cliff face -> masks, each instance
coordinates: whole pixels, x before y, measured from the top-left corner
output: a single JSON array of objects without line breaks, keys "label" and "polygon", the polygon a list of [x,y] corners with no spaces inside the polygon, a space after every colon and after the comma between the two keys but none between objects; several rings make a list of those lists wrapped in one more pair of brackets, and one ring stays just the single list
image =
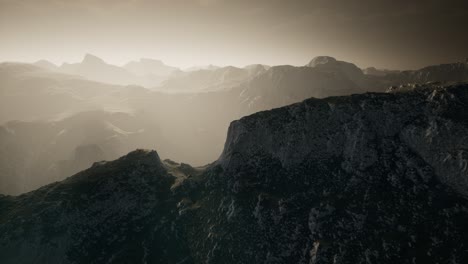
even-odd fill
[{"label": "cliff face", "polygon": [[402,88],[385,94],[368,94],[307,100],[290,106],[258,113],[233,122],[229,130],[224,152],[216,162],[205,168],[196,168],[170,161],[161,162],[155,152],[135,151],[116,161],[99,164],[66,180],[18,197],[0,196],[0,260],[4,263],[316,263],[468,263],[468,214],[467,185],[468,85],[441,86],[429,85]]},{"label": "cliff face", "polygon": [[231,123],[225,147],[219,162],[225,168],[237,167],[250,161],[259,152],[277,159],[283,167],[289,168],[300,164],[311,156],[318,160],[327,160],[338,157],[344,161],[339,165],[348,171],[364,170],[379,163],[380,154],[388,150],[388,144],[406,146],[436,170],[439,179],[464,195],[468,195],[468,154],[466,150],[468,146],[468,91],[464,85],[443,86],[431,85],[419,86],[407,87],[385,94],[372,94],[354,95],[347,97],[334,97],[323,99],[310,99],[300,103],[266,112],[262,112]]},{"label": "cliff face", "polygon": [[430,86],[384,94],[368,94],[319,100],[312,99],[286,107],[256,114],[232,123],[224,151],[217,163],[223,171],[217,184],[221,185],[223,200],[217,205],[227,213],[217,227],[222,231],[228,226],[236,231],[226,232],[216,243],[227,246],[209,251],[216,255],[213,260],[220,261],[225,251],[233,252],[237,241],[244,241],[241,246],[252,250],[239,250],[233,260],[242,257],[244,262],[253,260],[270,263],[439,263],[448,262],[463,263],[468,257],[463,251],[468,248],[465,236],[467,229],[463,222],[468,220],[466,153],[468,88],[465,84],[446,87]]}]

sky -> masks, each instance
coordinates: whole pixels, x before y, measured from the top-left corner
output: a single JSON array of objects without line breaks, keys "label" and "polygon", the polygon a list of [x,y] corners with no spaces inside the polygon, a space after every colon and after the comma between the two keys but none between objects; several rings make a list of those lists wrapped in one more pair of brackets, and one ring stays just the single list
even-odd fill
[{"label": "sky", "polygon": [[342,0],[152,0],[0,0],[0,61],[18,61],[29,62],[46,59],[56,63],[81,61],[85,53],[94,54],[113,64],[121,65],[131,60],[142,58],[160,59],[167,64],[180,67],[209,64],[242,66],[255,63],[274,65],[288,64],[295,65],[305,65],[315,56],[326,55],[354,63],[361,67],[373,66],[390,69],[414,69],[433,64],[464,61],[468,56],[468,0],[424,1]]}]

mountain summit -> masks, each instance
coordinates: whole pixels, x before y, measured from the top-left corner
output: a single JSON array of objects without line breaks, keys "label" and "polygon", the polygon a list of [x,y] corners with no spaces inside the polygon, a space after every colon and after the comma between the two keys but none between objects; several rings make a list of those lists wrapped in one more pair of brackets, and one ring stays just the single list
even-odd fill
[{"label": "mountain summit", "polygon": [[331,64],[337,64],[337,60],[333,57],[327,56],[316,56],[318,57],[314,57],[307,65],[307,66],[312,67],[317,67],[318,65]]},{"label": "mountain summit", "polygon": [[98,57],[90,54],[86,54],[83,59],[81,63],[75,63],[71,64],[65,63],[60,67],[60,71],[70,74],[79,75],[84,77],[90,80],[102,82],[106,83],[119,84],[124,85],[133,84],[137,82],[135,76],[123,68],[113,65],[106,63],[105,61]]},{"label": "mountain summit", "polygon": [[312,59],[306,66],[309,67],[315,68],[319,70],[328,72],[341,73],[347,76],[351,80],[355,82],[356,84],[361,85],[364,81],[364,75],[361,69],[356,66],[355,64],[343,61],[336,60],[335,58],[327,56],[319,56]]},{"label": "mountain summit", "polygon": [[134,74],[143,76],[148,75],[152,75],[164,77],[169,75],[176,71],[179,71],[179,69],[175,67],[169,66],[165,64],[160,60],[150,59],[146,58],[142,58],[138,61],[131,61],[122,67],[126,69]]},{"label": "mountain summit", "polygon": [[108,64],[105,61],[98,57],[94,55],[86,53],[82,61],[82,64],[98,65],[99,64]]}]

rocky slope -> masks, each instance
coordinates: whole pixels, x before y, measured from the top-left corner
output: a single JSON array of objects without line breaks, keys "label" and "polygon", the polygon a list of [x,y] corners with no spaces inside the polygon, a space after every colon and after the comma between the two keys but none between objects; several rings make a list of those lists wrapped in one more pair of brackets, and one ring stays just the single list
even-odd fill
[{"label": "rocky slope", "polygon": [[176,243],[181,239],[178,226],[173,223],[175,211],[173,207],[174,202],[169,187],[174,184],[175,178],[167,173],[156,152],[136,151],[113,162],[105,163],[96,163],[93,167],[59,183],[52,184],[31,193],[13,198],[7,197],[0,202],[0,231],[1,235],[0,258],[2,263],[133,263],[137,262],[146,263],[177,263],[187,258],[188,254],[183,246]]},{"label": "rocky slope", "polygon": [[248,116],[231,124],[223,153],[217,161],[202,169],[169,161],[161,162],[156,152],[135,151],[113,162],[97,163],[91,168],[65,180],[17,197],[0,196],[0,259],[3,263],[315,263],[466,263],[468,259],[468,200],[466,140],[468,133],[468,84],[447,86],[409,86],[384,94],[367,94],[321,99],[309,99],[301,103]]}]

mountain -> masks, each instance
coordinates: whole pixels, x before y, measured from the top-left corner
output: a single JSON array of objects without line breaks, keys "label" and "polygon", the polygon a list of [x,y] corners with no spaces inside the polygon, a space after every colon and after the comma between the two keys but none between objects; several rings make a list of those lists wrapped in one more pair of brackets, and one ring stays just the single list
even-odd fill
[{"label": "mountain", "polygon": [[69,178],[20,196],[0,196],[0,260],[4,263],[304,263],[466,263],[468,243],[468,183],[467,178],[468,84],[446,85],[417,85],[396,89],[389,93],[373,93],[321,99],[312,98],[289,106],[255,114],[231,123],[224,150],[220,158],[209,166],[197,168],[171,161],[161,161],[156,151],[135,151],[115,161],[95,163],[92,167]]},{"label": "mountain", "polygon": [[31,64],[11,63],[0,63],[0,83],[2,84],[0,88],[0,124],[12,120],[31,121],[56,119],[61,116],[65,116],[84,111],[97,110],[108,110],[129,111],[128,106],[124,99],[129,100],[134,96],[139,96],[148,91],[140,87],[119,86],[95,82],[87,80],[80,76],[51,71]]},{"label": "mountain", "polygon": [[231,66],[213,69],[208,69],[185,72],[180,72],[162,83],[159,87],[155,88],[156,90],[170,92],[187,92],[192,93],[214,91],[222,91],[236,86],[243,82],[248,80],[253,77],[266,71],[267,67],[260,65],[253,65],[245,68],[239,68]]},{"label": "mountain", "polygon": [[101,59],[95,56],[90,54],[86,54],[81,63],[77,63],[71,64],[65,63],[60,67],[60,71],[65,73],[79,75],[84,77],[90,80],[107,83],[123,85],[137,84],[137,82],[134,75],[129,72],[125,69],[114,65],[109,64],[105,62]]},{"label": "mountain", "polygon": [[395,73],[400,73],[398,72],[400,71],[396,70],[378,69],[374,67],[370,67],[363,69],[363,73],[367,75],[376,76],[380,76],[380,77],[384,76],[388,74]]},{"label": "mountain", "polygon": [[403,71],[386,75],[385,78],[394,84],[394,85],[407,83],[412,83],[441,82],[455,82],[468,81],[468,62],[458,62],[454,63],[444,64],[428,66],[418,70],[410,71]]},{"label": "mountain", "polygon": [[40,60],[36,62],[35,61],[34,65],[38,66],[50,71],[54,71],[58,70],[58,66],[46,60]]},{"label": "mountain", "polygon": [[121,67],[107,63],[97,56],[86,53],[82,61],[78,63],[63,63],[60,67],[46,60],[41,60],[34,63],[34,65],[51,72],[59,73],[83,77],[91,81],[99,82],[117,85],[138,85],[146,87],[153,87],[158,85],[172,74],[181,70],[177,69],[179,68],[169,66],[158,60],[148,59],[141,59],[138,61],[132,61]]},{"label": "mountain", "polygon": [[[4,124],[4,131],[16,131],[15,137],[10,133],[0,133],[1,152],[0,167],[2,179],[0,193],[7,194],[17,194],[57,180],[61,180],[101,159],[113,159],[139,147],[157,148],[160,156],[200,166],[212,162],[222,153],[228,127],[231,121],[254,113],[288,105],[313,97],[320,98],[361,93],[372,91],[384,92],[390,87],[402,87],[409,81],[426,79],[405,78],[408,74],[390,73],[383,76],[363,75],[362,86],[350,79],[340,68],[321,70],[319,62],[326,64],[333,59],[316,60],[310,67],[251,65],[243,68],[227,67],[216,70],[185,73],[174,73],[163,92],[149,90],[139,86],[119,86],[90,81],[76,75],[65,74],[28,64],[6,63],[0,64],[0,124]],[[132,127],[120,122],[109,121],[108,117],[98,114],[95,129],[88,130],[92,134],[101,135],[98,141],[81,141],[71,138],[64,149],[59,151],[52,143],[57,134],[63,130],[78,134],[85,130],[71,122],[60,121],[89,112],[121,113],[135,120]],[[454,63],[458,67],[430,66],[431,72],[444,75],[446,79],[463,80],[463,63]],[[119,139],[112,151],[107,147],[103,147],[102,142]],[[132,132],[131,134],[117,133],[107,123],[117,126],[117,131]],[[426,76],[420,71],[412,71],[409,76]],[[90,57],[88,61],[100,64],[102,60]],[[184,92],[168,93],[175,90]],[[91,149],[97,153],[91,154]],[[107,135],[110,139],[104,140]]]},{"label": "mountain", "polygon": [[89,167],[96,161],[114,159],[134,149],[147,146],[160,147],[161,142],[157,140],[162,138],[159,129],[159,123],[141,114],[136,115],[120,112],[91,111],[89,112],[82,112],[60,120],[52,121],[37,121],[33,122],[15,121],[8,122],[0,127],[0,193],[7,194],[16,194],[26,192],[55,181],[63,179]]},{"label": "mountain", "polygon": [[246,81],[231,90],[232,96],[238,98],[239,109],[242,114],[241,116],[298,102],[311,97],[321,98],[329,96],[346,95],[365,92],[366,90],[358,86],[345,75],[341,72],[332,73],[323,71],[312,67],[297,67],[285,65],[286,66],[274,66]]},{"label": "mountain", "polygon": [[264,72],[270,68],[271,66],[260,64],[252,64],[244,67],[242,68],[249,71],[249,75],[252,76],[254,76]]},{"label": "mountain", "polygon": [[138,61],[132,61],[124,65],[123,67],[134,74],[143,76],[148,75],[163,76],[167,76],[171,74],[176,71],[179,71],[179,69],[175,67],[169,66],[163,63],[162,61],[158,60],[142,58]]},{"label": "mountain", "polygon": [[417,70],[398,71],[392,70],[381,70],[371,67],[362,70],[352,63],[336,60],[335,58],[327,56],[318,56],[311,60],[307,67],[312,67],[318,70],[335,74],[343,74],[359,87],[367,91],[381,92],[391,86],[397,86],[412,83],[417,83],[440,82],[444,83],[451,82],[464,82],[468,81],[468,62],[457,62],[453,63],[428,66]]},{"label": "mountain", "polygon": [[[155,147],[163,157],[203,165],[216,159],[222,151],[226,133],[230,122],[245,115],[297,102],[312,96],[320,97],[363,91],[356,89],[354,84],[345,78],[317,71],[311,68],[286,66],[268,68],[262,65],[254,65],[244,68],[224,68],[214,72],[217,79],[224,84],[239,82],[236,88],[204,93],[166,94],[149,91],[141,87],[108,85],[89,81],[80,77],[53,72],[29,65],[4,65],[4,94],[1,98],[2,117],[4,133],[0,135],[0,151],[6,151],[0,158],[0,193],[7,194],[23,193],[54,181],[62,179],[88,167],[94,162],[104,159],[113,159],[139,147]],[[243,77],[251,81],[246,82],[240,81]]]},{"label": "mountain", "polygon": [[[107,163],[97,163],[90,169],[59,183],[54,183],[35,192],[17,198],[1,197],[0,205],[1,211],[0,232],[5,235],[0,240],[0,258],[2,263],[86,263],[113,262],[122,263],[126,261],[132,262],[141,256],[141,261],[176,263],[185,259],[187,254],[184,247],[176,243],[179,239],[179,231],[177,226],[172,226],[175,215],[170,187],[174,184],[175,178],[169,174],[155,152],[136,151],[116,161]],[[6,228],[19,231],[11,221],[31,209],[35,216],[24,220],[32,224],[24,233],[20,231],[23,242],[14,242],[18,237],[6,235]],[[33,241],[42,236],[44,230],[50,239],[42,246]],[[7,213],[17,201],[25,207],[19,206],[16,217]],[[35,200],[45,208],[51,206],[56,208],[47,212],[39,208],[30,199]],[[41,229],[46,226],[38,223],[44,221],[49,222],[54,228],[49,230]],[[49,196],[48,191],[53,190],[58,191],[57,195]],[[22,250],[16,247],[24,242],[24,246]],[[150,229],[145,228],[147,223],[152,223]],[[141,254],[148,254],[146,258]],[[43,202],[39,202],[43,198]]]},{"label": "mountain", "polygon": [[138,61],[131,61],[122,67],[134,75],[137,80],[137,84],[147,87],[151,88],[160,85],[164,81],[174,74],[181,71],[178,68],[166,65],[162,61],[158,60],[148,59],[143,58]]},{"label": "mountain", "polygon": [[339,61],[332,57],[326,56],[317,56],[310,61],[306,66],[310,67],[326,72],[330,72],[334,73],[339,72],[346,76],[352,81],[359,85],[363,82],[364,75],[361,69],[355,65],[351,63],[343,61]]},{"label": "mountain", "polygon": [[222,67],[210,64],[209,65],[195,66],[184,69],[183,71],[189,72],[191,71],[208,70],[215,70],[221,68],[223,68]]}]

